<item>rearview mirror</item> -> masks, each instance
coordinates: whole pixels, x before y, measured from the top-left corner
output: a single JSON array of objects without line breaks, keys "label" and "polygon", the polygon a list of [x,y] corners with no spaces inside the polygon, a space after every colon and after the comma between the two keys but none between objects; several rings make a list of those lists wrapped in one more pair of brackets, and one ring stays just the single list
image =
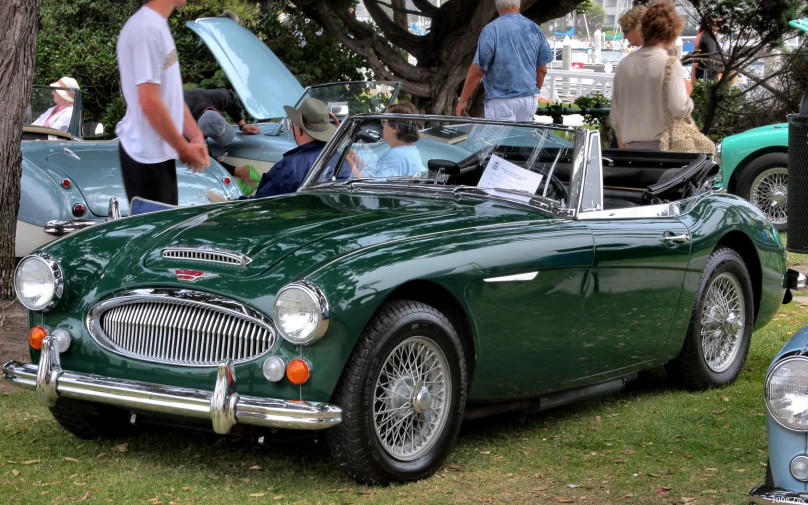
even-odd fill
[{"label": "rearview mirror", "polygon": [[98,138],[104,136],[104,127],[102,123],[96,122],[87,122],[82,124],[82,138]]},{"label": "rearview mirror", "polygon": [[328,108],[330,113],[336,116],[348,116],[349,112],[348,102],[328,102]]}]

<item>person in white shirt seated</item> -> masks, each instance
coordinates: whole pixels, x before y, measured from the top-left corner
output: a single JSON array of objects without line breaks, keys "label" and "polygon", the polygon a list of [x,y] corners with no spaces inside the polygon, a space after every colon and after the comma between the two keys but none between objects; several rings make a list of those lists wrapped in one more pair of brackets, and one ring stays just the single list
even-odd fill
[{"label": "person in white shirt seated", "polygon": [[70,77],[65,76],[49,86],[56,88],[68,88],[51,90],[55,105],[50,108],[31,124],[35,126],[42,126],[63,131],[67,131],[70,125],[75,97],[74,89],[80,89],[76,80]]},{"label": "person in white shirt seated", "polygon": [[[361,177],[401,177],[414,176],[418,173],[425,171],[419,151],[415,144],[419,139],[418,120],[390,119],[382,121],[383,127],[382,137],[391,148],[375,162],[361,169]],[[387,107],[386,113],[397,114],[417,114],[418,110],[412,103],[403,101]]]}]

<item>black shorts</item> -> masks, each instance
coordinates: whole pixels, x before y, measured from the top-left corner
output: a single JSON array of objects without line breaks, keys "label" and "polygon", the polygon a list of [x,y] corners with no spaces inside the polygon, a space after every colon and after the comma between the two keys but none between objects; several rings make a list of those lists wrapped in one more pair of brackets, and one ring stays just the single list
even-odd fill
[{"label": "black shorts", "polygon": [[119,153],[123,180],[127,196],[127,201],[131,203],[132,199],[136,196],[145,199],[172,205],[178,205],[178,191],[176,167],[176,160],[170,160],[153,164],[146,164],[135,161],[125,151],[123,146],[119,144]]}]

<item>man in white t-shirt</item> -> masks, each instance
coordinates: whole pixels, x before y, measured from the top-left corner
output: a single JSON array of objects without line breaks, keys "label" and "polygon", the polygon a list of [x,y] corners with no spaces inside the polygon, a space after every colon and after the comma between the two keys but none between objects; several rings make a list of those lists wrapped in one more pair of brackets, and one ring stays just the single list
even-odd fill
[{"label": "man in white t-shirt", "polygon": [[149,0],[124,24],[117,43],[117,54],[122,92],[127,106],[126,114],[115,129],[120,141],[119,152],[124,183],[129,201],[136,196],[173,205],[178,204],[178,191],[176,175],[176,157],[197,172],[209,167],[209,158],[204,137],[184,101],[181,77],[176,47],[168,26],[167,19],[175,8],[185,5],[186,0]]}]

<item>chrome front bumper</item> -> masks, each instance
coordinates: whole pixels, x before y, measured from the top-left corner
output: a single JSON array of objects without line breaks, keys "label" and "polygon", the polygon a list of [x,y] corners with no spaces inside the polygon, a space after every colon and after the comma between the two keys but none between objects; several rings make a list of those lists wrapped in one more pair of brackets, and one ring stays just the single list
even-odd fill
[{"label": "chrome front bumper", "polygon": [[789,491],[781,488],[766,486],[758,486],[750,491],[749,496],[752,503],[763,505],[787,504],[804,505],[808,504],[808,492]]},{"label": "chrome front bumper", "polygon": [[214,431],[221,434],[228,434],[234,425],[239,424],[302,430],[317,430],[329,428],[341,423],[342,409],[331,404],[273,399],[250,396],[241,396],[235,392],[236,381],[232,361],[219,364],[214,391],[175,387],[65,371],[61,368],[57,340],[52,336],[47,336],[43,342],[39,365],[26,364],[11,360],[3,365],[4,377],[16,386],[36,391],[38,402],[47,407],[53,407],[59,397],[106,404],[135,411],[150,412],[211,420]]}]

